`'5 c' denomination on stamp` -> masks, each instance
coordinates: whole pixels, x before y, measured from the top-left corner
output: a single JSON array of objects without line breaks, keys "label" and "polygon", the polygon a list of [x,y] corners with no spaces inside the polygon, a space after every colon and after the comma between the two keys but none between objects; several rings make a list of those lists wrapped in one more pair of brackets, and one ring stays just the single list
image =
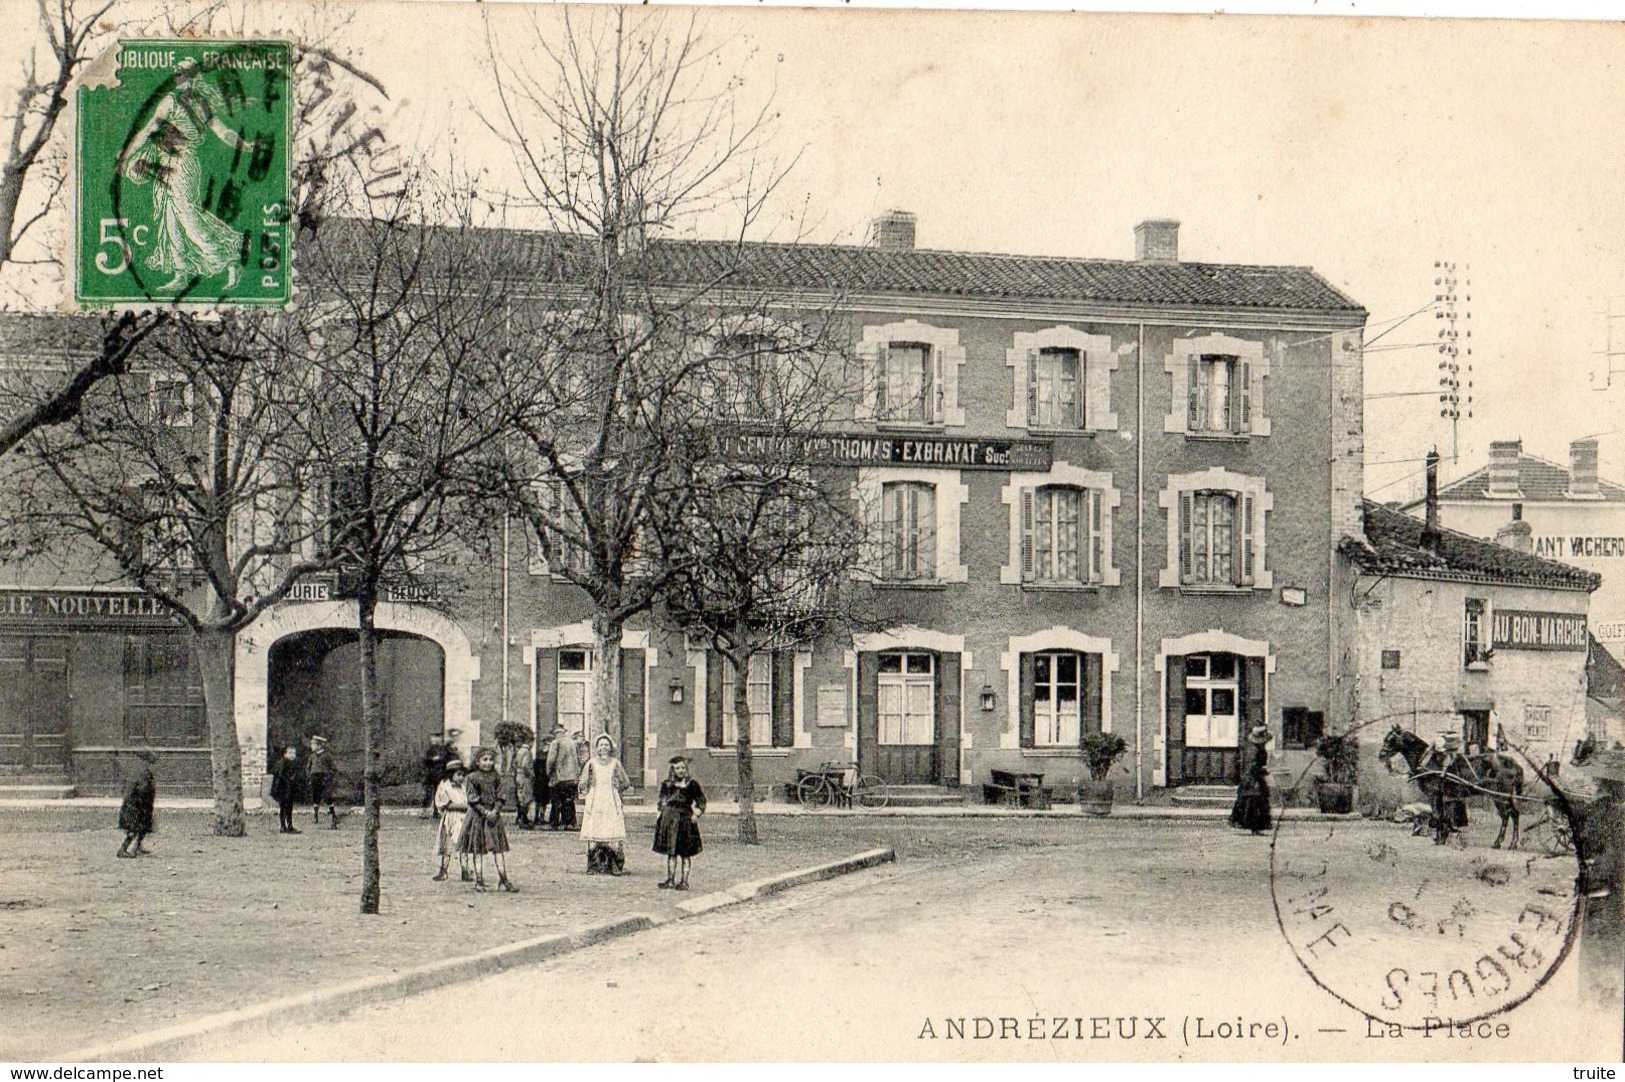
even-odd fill
[{"label": "'5 c' denomination on stamp", "polygon": [[76,300],[84,308],[138,304],[283,305],[292,298],[288,238],[291,46],[285,41],[126,40],[119,43],[113,78],[79,90],[76,153],[77,178]]}]

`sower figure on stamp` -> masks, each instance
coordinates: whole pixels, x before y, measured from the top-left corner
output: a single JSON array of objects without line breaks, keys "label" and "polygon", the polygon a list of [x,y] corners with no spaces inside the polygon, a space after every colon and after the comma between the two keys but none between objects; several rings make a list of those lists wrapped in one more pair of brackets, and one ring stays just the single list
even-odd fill
[{"label": "sower figure on stamp", "polygon": [[1268,759],[1267,747],[1270,737],[1268,728],[1261,725],[1253,728],[1247,738],[1247,745],[1243,752],[1249,759],[1238,784],[1237,797],[1229,819],[1232,826],[1249,830],[1254,835],[1259,835],[1270,828],[1271,818],[1267,763]]},{"label": "sower figure on stamp", "polygon": [[706,798],[698,782],[689,776],[689,760],[681,755],[670,758],[668,777],[662,781],[658,794],[658,816],[653,847],[654,851],[665,854],[667,859],[667,876],[657,887],[687,891],[691,859],[704,848],[697,822],[706,809]]},{"label": "sower figure on stamp", "polygon": [[313,823],[320,825],[320,807],[325,803],[328,810],[330,829],[338,829],[338,822],[332,794],[335,771],[331,755],[327,749],[327,737],[313,734],[310,738],[311,750],[308,766],[308,778],[313,811]]},{"label": "sower figure on stamp", "polygon": [[127,834],[116,856],[122,858],[131,858],[148,853],[141,845],[146,836],[155,830],[155,803],[156,789],[152,766],[157,760],[151,752],[143,750],[136,753],[135,757],[142,764],[131,783],[120,807],[118,824]]},{"label": "sower figure on stamp", "polygon": [[270,794],[278,804],[280,833],[289,834],[301,833],[293,826],[295,803],[299,793],[301,768],[298,758],[297,747],[291,745],[286,747],[271,769],[272,779]]}]

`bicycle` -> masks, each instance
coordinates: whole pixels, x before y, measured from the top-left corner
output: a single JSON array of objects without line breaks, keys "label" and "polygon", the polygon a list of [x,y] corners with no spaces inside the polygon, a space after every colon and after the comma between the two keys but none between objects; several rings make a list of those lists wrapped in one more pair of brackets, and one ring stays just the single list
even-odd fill
[{"label": "bicycle", "polygon": [[802,771],[796,789],[798,799],[806,810],[815,811],[833,804],[840,807],[884,808],[889,801],[889,788],[883,779],[873,774],[859,774],[854,763],[826,762],[816,771]]}]

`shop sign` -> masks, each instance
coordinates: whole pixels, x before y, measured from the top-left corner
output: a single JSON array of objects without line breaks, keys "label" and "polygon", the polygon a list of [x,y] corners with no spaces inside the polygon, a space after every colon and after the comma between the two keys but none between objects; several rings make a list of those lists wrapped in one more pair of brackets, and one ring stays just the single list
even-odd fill
[{"label": "shop sign", "polygon": [[111,626],[168,625],[178,622],[178,617],[159,599],[137,592],[35,590],[31,591],[0,591],[0,622],[24,622],[34,624],[98,624]]},{"label": "shop sign", "polygon": [[1051,444],[1042,441],[969,438],[927,435],[847,434],[839,433],[801,436],[794,447],[785,443],[790,437],[779,434],[735,433],[722,436],[723,453],[730,456],[757,459],[777,458],[792,454],[814,464],[860,467],[890,466],[1042,472],[1050,469],[1054,458]]},{"label": "shop sign", "polygon": [[1587,647],[1587,625],[1585,616],[1580,614],[1504,609],[1495,609],[1492,615],[1492,647],[1499,650],[1564,651],[1584,651]]}]

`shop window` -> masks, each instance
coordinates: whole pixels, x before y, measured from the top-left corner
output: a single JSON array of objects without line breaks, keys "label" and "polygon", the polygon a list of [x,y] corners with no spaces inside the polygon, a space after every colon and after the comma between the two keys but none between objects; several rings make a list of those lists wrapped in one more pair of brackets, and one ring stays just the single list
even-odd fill
[{"label": "shop window", "polygon": [[200,747],[207,742],[206,717],[200,676],[190,648],[190,640],[186,634],[127,635],[123,671],[125,710],[124,736],[128,743],[159,747]]},{"label": "shop window", "polygon": [[1487,635],[1488,625],[1488,606],[1486,600],[1481,598],[1466,598],[1464,604],[1462,639],[1464,666],[1470,669],[1487,667],[1490,653]]},{"label": "shop window", "polygon": [[1301,707],[1289,707],[1282,710],[1282,748],[1296,750],[1313,749],[1324,732],[1324,713]]}]

